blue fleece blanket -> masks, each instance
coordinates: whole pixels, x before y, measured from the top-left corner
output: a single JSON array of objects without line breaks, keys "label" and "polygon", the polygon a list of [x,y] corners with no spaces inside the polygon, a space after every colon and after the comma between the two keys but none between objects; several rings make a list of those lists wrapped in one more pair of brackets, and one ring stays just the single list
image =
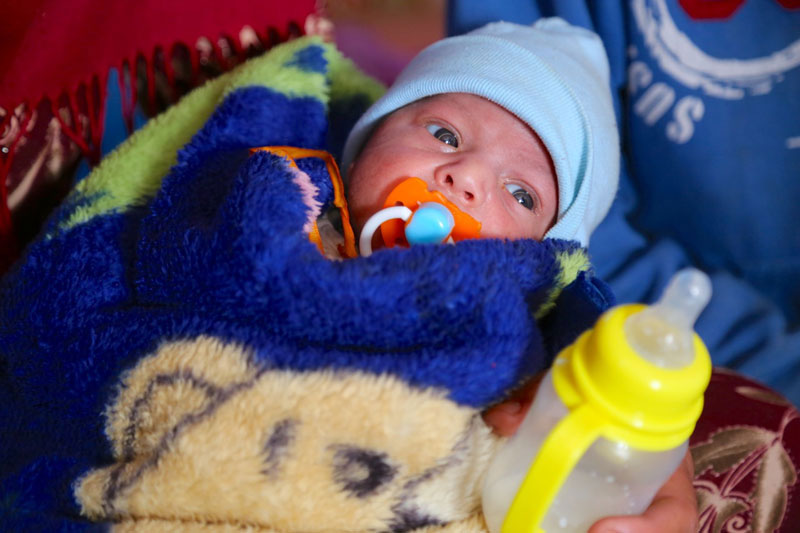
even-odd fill
[{"label": "blue fleece blanket", "polygon": [[[253,146],[288,145],[339,151],[348,127],[381,90],[330,47],[312,39],[299,39],[208,84],[138,132],[74,190],[43,233],[0,284],[0,528],[4,531],[92,530],[125,525],[156,530],[173,520],[181,524],[243,524],[267,530],[336,530],[403,531],[465,519],[475,504],[471,492],[463,502],[437,503],[419,489],[465,457],[465,438],[481,419],[474,414],[500,399],[527,377],[547,367],[557,350],[591,323],[611,301],[605,286],[588,273],[585,251],[568,242],[479,240],[454,245],[382,250],[369,257],[332,262],[307,239],[308,221],[333,200],[333,187],[321,159],[298,159],[299,171],[276,154],[248,152]],[[316,464],[331,471],[329,480],[315,484]],[[414,466],[415,460],[441,445],[443,451]],[[311,436],[302,429],[325,426],[324,436]],[[307,497],[315,502],[313,514],[297,502]],[[314,452],[301,452],[300,443],[317,442]],[[449,483],[465,484],[462,472]],[[403,393],[386,400],[394,386]],[[262,499],[244,505],[254,493]]]}]

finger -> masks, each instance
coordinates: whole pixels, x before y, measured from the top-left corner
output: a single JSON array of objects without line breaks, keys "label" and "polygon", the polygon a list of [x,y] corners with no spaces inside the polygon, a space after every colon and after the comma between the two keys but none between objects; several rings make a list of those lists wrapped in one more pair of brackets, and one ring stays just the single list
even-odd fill
[{"label": "finger", "polygon": [[588,533],[693,533],[697,530],[698,518],[697,501],[692,483],[693,465],[691,454],[687,452],[678,468],[657,493],[652,503],[642,515],[609,517],[599,521],[591,527]]},{"label": "finger", "polygon": [[590,528],[588,533],[696,533],[698,521],[696,509],[696,505],[690,504],[684,499],[671,497],[665,497],[654,501],[644,514],[636,516],[621,516],[605,518],[597,522]]}]

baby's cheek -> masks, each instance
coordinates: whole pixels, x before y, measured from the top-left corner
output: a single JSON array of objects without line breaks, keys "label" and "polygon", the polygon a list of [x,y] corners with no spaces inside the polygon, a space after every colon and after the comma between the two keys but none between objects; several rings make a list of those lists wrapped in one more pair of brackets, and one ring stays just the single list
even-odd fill
[{"label": "baby's cheek", "polygon": [[357,202],[353,203],[348,203],[348,205],[352,226],[357,238],[358,238],[365,223],[373,213],[373,211]]}]

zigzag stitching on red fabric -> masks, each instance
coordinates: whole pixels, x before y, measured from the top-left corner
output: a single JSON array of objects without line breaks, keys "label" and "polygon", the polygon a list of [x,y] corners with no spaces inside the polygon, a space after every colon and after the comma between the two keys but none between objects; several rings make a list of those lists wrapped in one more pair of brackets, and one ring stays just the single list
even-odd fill
[{"label": "zigzag stitching on red fabric", "polygon": [[[177,40],[169,46],[169,61],[163,59],[163,47],[156,45],[148,56],[140,52],[133,60],[125,58],[120,62],[118,80],[121,96],[121,110],[126,127],[130,135],[134,127],[134,114],[138,98],[137,83],[140,78],[137,67],[140,62],[144,63],[145,79],[147,90],[147,112],[152,115],[157,113],[156,98],[156,77],[163,72],[170,90],[169,104],[177,102],[180,98],[173,65],[180,46],[188,50],[190,69],[189,87],[196,87],[199,83],[204,65],[202,52],[196,45],[203,40],[211,44],[211,57],[219,67],[219,73],[203,75],[209,79],[227,71],[249,57],[252,47],[245,48],[239,38],[220,34],[215,42],[204,36],[199,37],[193,47]],[[92,167],[100,162],[106,110],[108,72],[92,75],[88,82],[83,82],[74,91],[62,90],[59,98],[49,99],[51,112],[58,122],[62,132],[76,145]],[[30,100],[25,100],[19,104],[23,106],[24,119],[19,130],[3,152],[0,164],[0,250],[9,251],[0,257],[0,275],[5,272],[19,252],[14,234],[8,200],[7,182],[16,150],[25,135],[35,109]],[[257,43],[254,55],[262,54],[273,46],[304,34],[297,22],[289,22],[283,35],[271,25],[262,33],[250,27],[256,37]],[[7,110],[0,124],[0,134],[10,126],[16,108]],[[227,57],[219,43],[223,38],[235,53]],[[82,92],[85,96],[85,113],[81,114],[80,96]],[[70,125],[60,111],[66,108],[69,112]],[[156,63],[160,56],[162,70],[158,71]],[[83,116],[88,119],[88,125],[84,129]]]}]

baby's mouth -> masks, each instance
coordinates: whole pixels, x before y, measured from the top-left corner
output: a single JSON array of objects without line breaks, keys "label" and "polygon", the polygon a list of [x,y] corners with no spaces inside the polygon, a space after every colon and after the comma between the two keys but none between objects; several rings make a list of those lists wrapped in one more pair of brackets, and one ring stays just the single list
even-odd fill
[{"label": "baby's mouth", "polygon": [[[363,226],[359,243],[361,255],[368,256],[372,253],[372,243],[379,238],[382,243],[376,243],[377,247],[383,245],[387,247],[423,244],[453,243],[461,240],[479,238],[481,223],[462,211],[439,191],[429,191],[426,182],[419,178],[413,177],[404,180],[389,193],[384,204],[384,208],[371,216]],[[380,233],[379,237],[374,235]]]},{"label": "baby's mouth", "polygon": [[[418,210],[422,204],[430,202],[442,205],[450,212],[454,220],[452,230],[447,237],[456,242],[466,239],[475,239],[480,237],[481,223],[461,210],[442,193],[438,191],[429,191],[425,181],[416,177],[410,177],[403,181],[389,193],[384,204],[385,208],[396,206],[405,206],[413,212]],[[405,236],[405,228],[408,224],[396,218],[381,225],[381,235],[386,246],[391,247],[396,245],[409,246],[408,241]]]}]

